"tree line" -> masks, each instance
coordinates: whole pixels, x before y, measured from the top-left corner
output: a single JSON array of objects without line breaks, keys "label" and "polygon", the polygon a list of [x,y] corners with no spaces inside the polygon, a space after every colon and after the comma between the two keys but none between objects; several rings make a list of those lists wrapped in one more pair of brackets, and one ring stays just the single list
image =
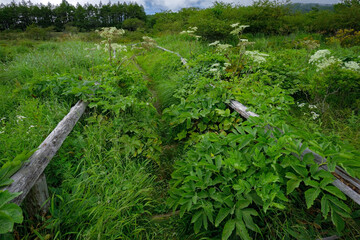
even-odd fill
[{"label": "tree line", "polygon": [[360,30],[360,0],[343,0],[340,4],[330,5],[308,5],[290,4],[288,0],[257,0],[250,6],[235,5],[219,2],[215,2],[213,6],[205,9],[193,8],[185,8],[176,12],[166,11],[150,15],[146,15],[144,7],[135,3],[97,4],[71,5],[65,0],[60,5],[53,5],[33,4],[24,0],[20,3],[0,4],[0,30],[25,30],[29,27],[52,28],[57,31],[63,31],[67,26],[74,27],[81,31],[90,31],[102,27],[114,26],[118,28],[124,28],[133,32],[141,27],[145,31],[153,33],[166,32],[179,32],[191,26],[198,26],[198,35],[210,40],[227,38],[230,31],[230,24],[238,22],[245,25],[252,25],[246,32],[270,34],[288,34],[296,32],[315,32],[327,34],[333,34],[341,29]]},{"label": "tree line", "polygon": [[67,25],[75,27],[82,31],[89,31],[101,27],[108,27],[110,26],[121,27],[123,22],[128,19],[136,19],[142,21],[146,21],[146,14],[143,6],[136,3],[125,3],[105,4],[83,4],[85,5],[77,4],[75,7],[64,0],[58,5],[53,5],[49,3],[47,5],[39,4],[33,4],[30,0],[26,2],[24,0],[19,3],[12,2],[8,4],[0,4],[0,30],[25,30],[28,26],[33,25],[43,28],[54,27],[56,31],[62,31]]},{"label": "tree line", "polygon": [[279,1],[259,0],[250,6],[233,5],[225,3],[217,2],[210,8],[205,9],[191,8],[182,9],[176,13],[171,11],[158,13],[148,19],[148,23],[155,32],[178,32],[190,26],[194,26],[198,27],[197,34],[207,39],[213,40],[218,39],[224,39],[228,37],[231,30],[230,24],[238,22],[245,25],[250,25],[251,27],[246,29],[246,33],[279,34],[287,34],[299,32],[313,32],[331,35],[342,29],[349,29],[360,30],[360,0],[346,0],[332,6],[314,6],[308,11],[304,11],[286,1]]}]

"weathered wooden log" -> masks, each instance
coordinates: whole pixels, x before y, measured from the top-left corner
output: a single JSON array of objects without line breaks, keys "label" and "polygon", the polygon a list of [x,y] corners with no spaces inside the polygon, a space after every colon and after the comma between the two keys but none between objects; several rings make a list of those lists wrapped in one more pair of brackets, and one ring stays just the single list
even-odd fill
[{"label": "weathered wooden log", "polygon": [[[350,176],[341,168],[337,166],[335,170],[332,174],[337,178],[332,184],[340,190],[346,195],[358,204],[360,205],[360,180],[356,178]],[[240,103],[234,100],[231,100],[229,106],[237,112],[246,119],[250,117],[259,117],[259,115],[253,112],[247,110],[247,107]],[[326,159],[322,157],[318,154],[314,152],[308,148],[304,150],[304,151],[300,157],[301,160],[305,154],[309,153],[313,154],[315,162],[319,164],[326,162]],[[328,170],[327,165],[323,165],[319,168],[325,169],[323,170]]]},{"label": "weathered wooden log", "polygon": [[22,192],[22,194],[15,198],[12,202],[20,205],[29,192],[41,175],[48,164],[52,158],[56,153],[81,116],[83,114],[88,103],[82,101],[78,101],[76,105],[72,107],[70,111],[59,123],[56,127],[44,141],[40,145],[37,151],[30,157],[28,162],[23,165],[19,171],[14,174],[11,178],[14,182],[10,185],[4,188],[3,190],[9,190],[9,192]]},{"label": "weathered wooden log", "polygon": [[47,186],[45,174],[43,173],[36,182],[27,195],[24,201],[24,206],[27,212],[30,216],[34,216],[37,214],[43,215],[47,213],[49,209],[50,206],[48,188]]},{"label": "weathered wooden log", "polygon": [[188,63],[187,65],[187,60],[180,55],[179,53],[175,52],[172,51],[167,49],[160,46],[156,46],[157,48],[170,53],[177,55],[180,59],[183,64],[186,68],[189,68]]}]

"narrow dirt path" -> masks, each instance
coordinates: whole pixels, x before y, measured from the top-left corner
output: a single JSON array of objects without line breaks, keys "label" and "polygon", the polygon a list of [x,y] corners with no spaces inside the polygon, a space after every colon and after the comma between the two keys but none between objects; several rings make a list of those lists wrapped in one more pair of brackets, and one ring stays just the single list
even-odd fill
[{"label": "narrow dirt path", "polygon": [[153,85],[154,84],[152,80],[141,67],[137,62],[136,59],[133,59],[133,62],[137,69],[142,73],[143,77],[143,79],[149,82],[149,90],[152,94],[153,98],[154,99],[153,104],[160,116],[161,114],[162,116],[162,111],[160,102],[156,91],[154,90]]}]

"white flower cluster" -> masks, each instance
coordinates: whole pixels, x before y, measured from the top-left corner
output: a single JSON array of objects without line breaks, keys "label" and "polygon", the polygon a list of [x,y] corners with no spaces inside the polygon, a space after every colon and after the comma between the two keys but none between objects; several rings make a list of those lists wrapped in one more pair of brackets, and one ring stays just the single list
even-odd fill
[{"label": "white flower cluster", "polygon": [[344,68],[348,69],[349,70],[356,71],[360,71],[360,66],[357,62],[353,61],[348,61],[350,62],[345,62],[344,64]]},{"label": "white flower cluster", "polygon": [[224,70],[228,67],[232,65],[230,63],[226,63],[227,62],[225,62],[222,67],[220,63],[216,63],[212,64],[209,70],[209,71],[213,73],[215,72],[219,72],[221,70],[225,71]]},{"label": "white flower cluster", "polygon": [[209,44],[209,46],[216,46],[216,51],[219,52],[225,52],[230,48],[233,46],[229,44],[222,44],[218,41],[215,41],[215,42]]},{"label": "white flower cluster", "polygon": [[16,116],[17,120],[16,119],[17,123],[18,123],[22,121],[23,121],[23,119],[27,118],[24,116],[18,115]]},{"label": "white flower cluster", "polygon": [[[311,118],[314,120],[316,120],[320,115],[314,111],[311,111],[310,114],[311,114]],[[297,102],[297,106],[300,108],[304,107],[307,104],[305,103],[301,103]],[[309,104],[308,107],[310,109],[317,109],[317,107],[318,106],[314,105]],[[307,115],[307,113],[304,113],[304,115]]]},{"label": "white flower cluster", "polygon": [[186,34],[188,35],[196,38],[196,40],[198,40],[202,37],[201,36],[195,35],[195,31],[196,32],[198,28],[196,27],[189,27],[188,30],[185,30],[179,33],[181,34],[184,35],[182,34]]},{"label": "white flower cluster", "polygon": [[316,65],[318,71],[322,70],[332,65],[335,65],[342,66],[343,69],[345,69],[353,71],[360,71],[360,65],[356,62],[355,61],[343,62],[339,59],[332,56],[330,51],[326,49],[322,50],[319,50],[313,54],[310,58],[309,63],[312,64]]},{"label": "white flower cluster", "polygon": [[156,47],[157,45],[156,41],[150,37],[146,36],[143,36],[143,43],[142,41],[141,46],[145,48],[146,49],[150,49]]},{"label": "white flower cluster", "polygon": [[315,120],[320,116],[320,115],[313,111],[311,112],[312,116],[312,119]]},{"label": "white flower cluster", "polygon": [[318,62],[323,60],[324,58],[328,58],[326,57],[332,53],[327,49],[323,49],[325,50],[319,50],[313,54],[310,58],[309,62],[310,64],[314,64]]},{"label": "white flower cluster", "polygon": [[324,50],[319,50],[312,55],[309,60],[309,63],[315,65],[316,65],[317,69],[316,71],[319,71],[324,69],[332,65],[336,64],[340,64],[341,60],[338,59],[332,56],[330,56],[331,52],[327,49],[322,49]]},{"label": "white flower cluster", "polygon": [[250,26],[248,25],[239,25],[239,23],[237,23],[229,25],[233,28],[234,28],[230,33],[230,34],[238,36],[238,35],[242,34],[243,30],[248,27]]},{"label": "white flower cluster", "polygon": [[250,57],[255,63],[259,63],[260,64],[266,62],[266,58],[264,58],[269,56],[270,55],[263,53],[261,53],[257,51],[247,51],[246,50],[245,55]]},{"label": "white flower cluster", "polygon": [[117,36],[123,35],[126,32],[122,29],[118,29],[115,27],[103,27],[101,31],[97,30],[95,32],[99,33],[99,34],[102,38],[111,39],[112,39]]}]

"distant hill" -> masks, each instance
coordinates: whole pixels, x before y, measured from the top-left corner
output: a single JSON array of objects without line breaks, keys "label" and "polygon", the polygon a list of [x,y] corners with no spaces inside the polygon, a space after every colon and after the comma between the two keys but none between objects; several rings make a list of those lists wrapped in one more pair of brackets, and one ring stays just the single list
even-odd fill
[{"label": "distant hill", "polygon": [[309,12],[315,9],[322,10],[327,10],[331,11],[334,9],[334,5],[332,4],[327,4],[309,3],[293,3],[288,5],[293,12],[300,12],[304,13]]}]

